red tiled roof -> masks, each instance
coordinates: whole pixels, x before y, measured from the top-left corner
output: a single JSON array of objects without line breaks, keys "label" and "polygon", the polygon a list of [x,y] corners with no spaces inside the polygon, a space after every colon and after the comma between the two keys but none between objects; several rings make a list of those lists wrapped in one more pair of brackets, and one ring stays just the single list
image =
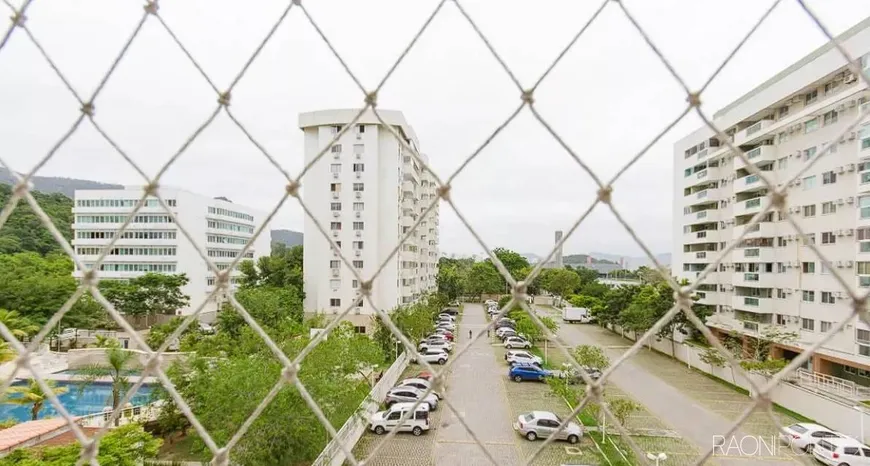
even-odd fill
[{"label": "red tiled roof", "polygon": [[68,426],[64,418],[52,418],[43,420],[29,421],[18,424],[10,428],[0,431],[0,451],[5,451],[30,440],[50,433],[54,431]]}]

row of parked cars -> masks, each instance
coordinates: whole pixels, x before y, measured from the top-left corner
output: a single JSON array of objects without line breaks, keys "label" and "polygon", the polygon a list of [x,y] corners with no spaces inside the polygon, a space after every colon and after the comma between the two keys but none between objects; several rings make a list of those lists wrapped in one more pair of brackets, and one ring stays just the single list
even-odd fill
[{"label": "row of parked cars", "polygon": [[814,423],[796,423],[784,428],[780,435],[780,440],[790,445],[793,450],[802,450],[813,455],[821,463],[833,466],[870,466],[870,449],[860,441],[856,439]]},{"label": "row of parked cars", "polygon": [[[449,359],[449,355],[453,351],[456,326],[456,314],[447,311],[452,308],[448,308],[437,316],[436,315],[435,327],[432,333],[420,341],[418,347],[419,359],[431,364],[445,364]],[[411,362],[418,363],[418,358],[412,357]]]},{"label": "row of parked cars", "polygon": [[[438,408],[438,403],[443,398],[441,394],[433,390],[427,394],[426,393],[432,386],[432,373],[422,372],[413,377],[399,381],[396,386],[388,391],[384,401],[387,409],[376,413],[371,416],[368,429],[379,435],[381,435],[397,427],[399,432],[409,432],[416,436],[420,436],[431,428],[430,418],[429,414]],[[414,404],[422,400],[415,408]],[[407,414],[407,420],[401,421]],[[413,414],[408,413],[414,408]]]},{"label": "row of parked cars", "polygon": [[[544,368],[540,357],[523,350],[510,350],[506,352],[504,357],[509,366],[508,377],[515,382],[532,381],[544,381],[549,377],[562,378],[573,384],[578,383],[582,383],[583,379],[577,371],[566,364],[566,368],[562,370],[552,370]],[[590,367],[582,367],[592,380],[598,380],[601,376],[601,371]]]}]

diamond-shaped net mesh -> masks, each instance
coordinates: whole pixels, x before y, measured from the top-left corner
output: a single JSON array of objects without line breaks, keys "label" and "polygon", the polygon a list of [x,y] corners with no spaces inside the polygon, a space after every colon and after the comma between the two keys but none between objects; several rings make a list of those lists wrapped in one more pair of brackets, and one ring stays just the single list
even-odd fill
[{"label": "diamond-shaped net mesh", "polygon": [[[26,202],[81,271],[85,270],[79,287],[26,347],[0,322],[0,334],[17,351],[14,374],[0,386],[0,393],[5,393],[18,371],[28,369],[82,446],[79,463],[95,464],[101,438],[149,375],[157,378],[213,454],[213,464],[229,464],[229,452],[283,387],[294,385],[331,437],[337,433],[297,375],[307,356],[355,306],[348,306],[291,361],[237,300],[228,293],[229,302],[265,343],[285,369],[273,388],[225,445],[218,445],[191,410],[159,363],[170,343],[195,322],[207,303],[205,299],[160,347],[151,349],[97,288],[99,265],[120,235],[116,235],[90,269],[86,268],[31,193],[30,178],[40,170],[83,124],[90,124],[143,179],[144,193],[120,230],[124,231],[148,198],[154,196],[218,278],[210,299],[229,287],[229,274],[284,203],[293,198],[319,230],[308,234],[321,234],[338,251],[334,241],[299,195],[303,176],[366,111],[370,111],[438,185],[437,195],[398,245],[370,277],[363,277],[342,253],[340,259],[360,282],[361,293],[411,356],[418,356],[415,344],[403,335],[384,310],[376,307],[371,297],[372,284],[386,265],[439,202],[447,203],[487,254],[511,288],[511,299],[497,317],[519,304],[581,374],[587,386],[586,397],[563,422],[561,429],[591,402],[598,402],[610,425],[619,431],[642,463],[648,461],[644,451],[633,439],[602,400],[602,387],[616,368],[633,355],[678,313],[684,313],[710,343],[724,355],[733,369],[747,376],[733,356],[693,312],[691,298],[697,287],[768,213],[777,210],[801,236],[805,232],[786,207],[788,181],[778,185],[762,172],[699,107],[705,90],[782,0],[775,0],[700,89],[691,90],[624,3],[616,0],[604,0],[530,88],[523,85],[458,0],[440,1],[375,88],[367,88],[358,79],[300,0],[290,0],[231,82],[222,91],[162,17],[156,0],[145,2],[141,17],[93,92],[86,97],[79,94],[28,26],[27,13],[33,0],[15,6],[4,0],[12,15],[0,42],[0,57],[11,36],[19,33],[28,39],[81,106],[79,114],[42,159],[23,176],[18,176],[11,199],[0,212],[0,229],[20,202]],[[746,225],[744,235],[732,242],[698,277],[692,285],[681,287],[667,273],[639,236],[618,212],[615,182],[686,115],[693,111],[769,190],[767,206]],[[608,181],[602,181],[535,108],[535,91],[606,8],[620,10],[683,90],[687,101],[685,109]],[[526,301],[526,282],[533,280],[596,206],[604,203],[659,270],[674,292],[676,304],[597,379],[592,381],[571,353],[542,322]],[[595,199],[566,232],[561,240],[528,276],[525,282],[517,282],[474,229],[451,198],[451,183],[482,150],[524,110],[529,112],[587,174],[599,188]],[[518,99],[516,108],[455,171],[444,179],[432,171],[424,159],[378,113],[378,94],[437,15],[449,7],[457,8],[516,87]],[[292,14],[304,16],[360,91],[362,107],[352,122],[346,125],[295,178],[286,171],[233,113],[230,106],[233,91],[280,25]],[[161,197],[160,179],[222,111],[257,149],[286,179],[284,194],[245,247],[227,269],[219,270]],[[146,23],[157,22],[215,93],[214,109],[151,179],[101,126],[95,110],[102,90]],[[96,435],[87,436],[58,399],[44,377],[31,364],[31,358],[50,331],[84,293],[92,296],[147,354],[141,380],[131,387]],[[731,436],[755,410],[764,410],[777,426],[779,422],[771,410],[770,391],[848,323],[852,318],[838,323],[761,387],[748,377],[755,400],[722,436]],[[803,1],[796,2],[847,61],[852,72],[867,84],[870,79]],[[831,272],[853,302],[853,315],[869,323],[864,312],[868,296],[857,293],[842,274],[834,268]],[[499,464],[446,396],[443,402],[492,464]],[[421,358],[417,358],[439,380],[484,332],[479,333],[459,349],[448,364],[437,371]],[[789,181],[796,181],[832,148],[830,143]],[[363,464],[353,453],[353,445],[339,445],[351,465]],[[525,459],[527,465],[533,463],[554,437],[550,437]],[[834,141],[854,130],[863,121],[861,112]],[[808,245],[823,263],[830,263],[814,242]],[[713,453],[712,448],[698,458],[696,464],[704,463]],[[385,444],[385,440],[369,453],[371,458]],[[3,167],[17,173],[0,158]],[[492,328],[497,319],[493,319],[487,328]]]}]

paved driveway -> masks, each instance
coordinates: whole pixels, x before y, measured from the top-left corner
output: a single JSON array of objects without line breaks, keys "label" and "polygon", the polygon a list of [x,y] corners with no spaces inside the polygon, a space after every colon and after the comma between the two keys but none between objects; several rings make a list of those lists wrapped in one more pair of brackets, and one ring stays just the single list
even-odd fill
[{"label": "paved driveway", "polygon": [[[679,433],[704,453],[713,446],[714,438],[727,432],[733,421],[699,403],[697,399],[688,395],[682,390],[672,385],[691,381],[689,377],[704,377],[698,374],[685,374],[678,379],[660,377],[655,366],[651,367],[647,364],[639,364],[634,357],[624,362],[615,370],[608,380],[647,408],[650,412]],[[594,344],[607,348],[608,355],[613,361],[622,354],[631,343],[597,326],[577,324],[564,324],[560,326],[559,337],[568,345]],[[803,463],[783,450],[782,454],[775,457],[743,457],[739,458],[718,456],[714,460],[716,464],[729,465],[745,465],[749,463],[794,465]],[[671,372],[672,367],[681,364],[660,356],[657,363],[661,368],[661,372]],[[742,429],[734,434],[738,440],[754,438],[759,432],[746,433]],[[776,430],[766,433],[767,442]]]}]

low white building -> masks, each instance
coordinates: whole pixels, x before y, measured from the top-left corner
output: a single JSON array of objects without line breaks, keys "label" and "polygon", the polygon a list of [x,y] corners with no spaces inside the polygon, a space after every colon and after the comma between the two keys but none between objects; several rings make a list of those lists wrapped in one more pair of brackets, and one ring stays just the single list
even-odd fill
[{"label": "low white building", "polygon": [[[426,212],[436,193],[435,181],[369,109],[312,167],[303,178],[303,200],[315,217],[364,279],[371,277],[420,218],[420,224],[381,271],[374,283],[371,295],[376,306],[387,311],[400,305],[412,303],[425,293],[436,289],[438,253],[438,204],[432,211]],[[374,309],[358,298],[359,282],[341,262],[338,251],[332,251],[329,240],[318,230],[313,220],[306,216],[304,227],[304,278],[306,311],[335,315],[355,303],[348,318],[360,333],[368,331]],[[359,109],[337,109],[299,114],[299,126],[304,132],[306,164],[310,163],[358,113]],[[419,154],[420,148],[416,135],[400,111],[379,110],[379,115]]]},{"label": "low white building", "polygon": [[[179,315],[192,313],[215,288],[215,275],[194,247],[155,198],[149,198],[123,233],[101,265],[99,275],[103,279],[131,279],[149,272],[186,275],[190,282],[181,290],[191,298],[189,306],[178,311]],[[225,270],[239,253],[265,218],[266,214],[247,207],[173,188],[162,187],[159,191],[180,223],[218,268]],[[76,190],[74,198],[73,248],[86,266],[91,266],[125,221],[143,194],[142,187],[129,187],[121,190]],[[245,257],[253,260],[270,253],[270,235],[267,229],[257,238]],[[221,298],[209,300],[201,315],[201,320],[209,321],[213,319]],[[231,286],[235,287],[239,271],[233,271],[231,277]],[[81,278],[82,270],[74,270],[73,275]]]}]

